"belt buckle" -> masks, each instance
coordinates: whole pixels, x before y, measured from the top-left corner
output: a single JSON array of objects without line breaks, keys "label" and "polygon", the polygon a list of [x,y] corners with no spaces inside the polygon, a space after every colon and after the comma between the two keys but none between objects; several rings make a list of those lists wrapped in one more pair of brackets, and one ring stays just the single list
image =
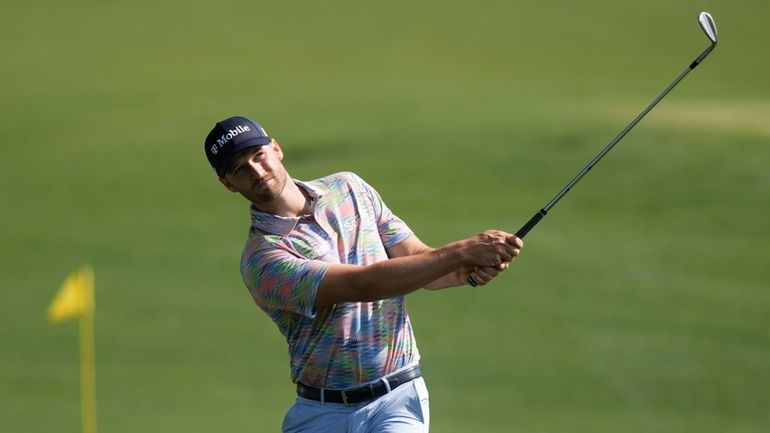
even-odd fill
[{"label": "belt buckle", "polygon": [[349,405],[348,401],[347,392],[346,390],[342,390],[341,393],[342,401],[344,405]]}]

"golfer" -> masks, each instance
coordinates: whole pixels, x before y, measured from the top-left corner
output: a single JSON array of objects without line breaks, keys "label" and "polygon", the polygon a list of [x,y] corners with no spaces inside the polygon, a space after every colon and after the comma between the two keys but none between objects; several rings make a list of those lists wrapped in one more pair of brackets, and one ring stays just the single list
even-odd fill
[{"label": "golfer", "polygon": [[221,183],[230,191],[238,193],[250,202],[251,223],[241,262],[242,279],[257,305],[272,319],[288,342],[291,379],[296,385],[297,399],[284,418],[282,432],[427,432],[429,427],[428,394],[419,365],[420,358],[403,296],[421,288],[438,289],[466,284],[485,285],[509,266],[524,245],[519,238],[495,229],[436,249],[426,246],[399,217],[393,214],[373,188],[355,174],[345,171],[307,182],[292,179],[283,164],[284,150],[259,124],[239,115],[217,123],[205,140],[205,152]]}]

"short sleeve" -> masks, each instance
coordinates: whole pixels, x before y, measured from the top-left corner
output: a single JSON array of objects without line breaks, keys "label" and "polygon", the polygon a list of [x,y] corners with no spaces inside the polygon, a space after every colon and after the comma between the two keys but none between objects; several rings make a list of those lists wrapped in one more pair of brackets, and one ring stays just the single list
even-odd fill
[{"label": "short sleeve", "polygon": [[321,261],[299,258],[284,250],[275,248],[271,250],[251,252],[245,251],[241,266],[241,273],[245,284],[255,302],[261,307],[291,311],[311,318],[315,316],[315,301],[318,289],[329,264]]},{"label": "short sleeve", "polygon": [[389,248],[415,235],[404,221],[393,213],[384,202],[377,191],[357,175],[353,174],[355,180],[363,190],[372,205],[378,231],[384,247]]}]

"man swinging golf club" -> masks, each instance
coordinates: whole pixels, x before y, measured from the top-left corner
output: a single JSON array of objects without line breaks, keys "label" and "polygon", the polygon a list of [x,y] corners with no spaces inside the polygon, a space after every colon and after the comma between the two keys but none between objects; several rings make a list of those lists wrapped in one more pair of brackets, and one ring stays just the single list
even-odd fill
[{"label": "man swinging golf club", "polygon": [[239,193],[250,202],[251,224],[241,263],[242,277],[255,302],[273,320],[289,344],[291,380],[296,384],[298,398],[284,418],[283,432],[428,432],[429,423],[428,393],[419,367],[420,358],[403,296],[421,288],[438,289],[466,284],[484,285],[500,274],[521,251],[522,241],[509,233],[493,230],[434,249],[425,245],[400,218],[393,214],[376,191],[357,175],[345,171],[307,182],[292,179],[283,165],[284,150],[259,124],[239,115],[217,123],[205,139],[205,152],[221,183],[230,191]]}]

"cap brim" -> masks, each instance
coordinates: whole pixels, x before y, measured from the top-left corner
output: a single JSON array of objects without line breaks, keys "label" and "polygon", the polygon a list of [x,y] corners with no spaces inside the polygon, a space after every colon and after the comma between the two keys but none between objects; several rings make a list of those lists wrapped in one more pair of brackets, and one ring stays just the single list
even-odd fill
[{"label": "cap brim", "polygon": [[271,140],[269,137],[256,137],[247,140],[234,146],[233,151],[237,152],[246,148],[251,147],[265,145],[269,144]]}]

